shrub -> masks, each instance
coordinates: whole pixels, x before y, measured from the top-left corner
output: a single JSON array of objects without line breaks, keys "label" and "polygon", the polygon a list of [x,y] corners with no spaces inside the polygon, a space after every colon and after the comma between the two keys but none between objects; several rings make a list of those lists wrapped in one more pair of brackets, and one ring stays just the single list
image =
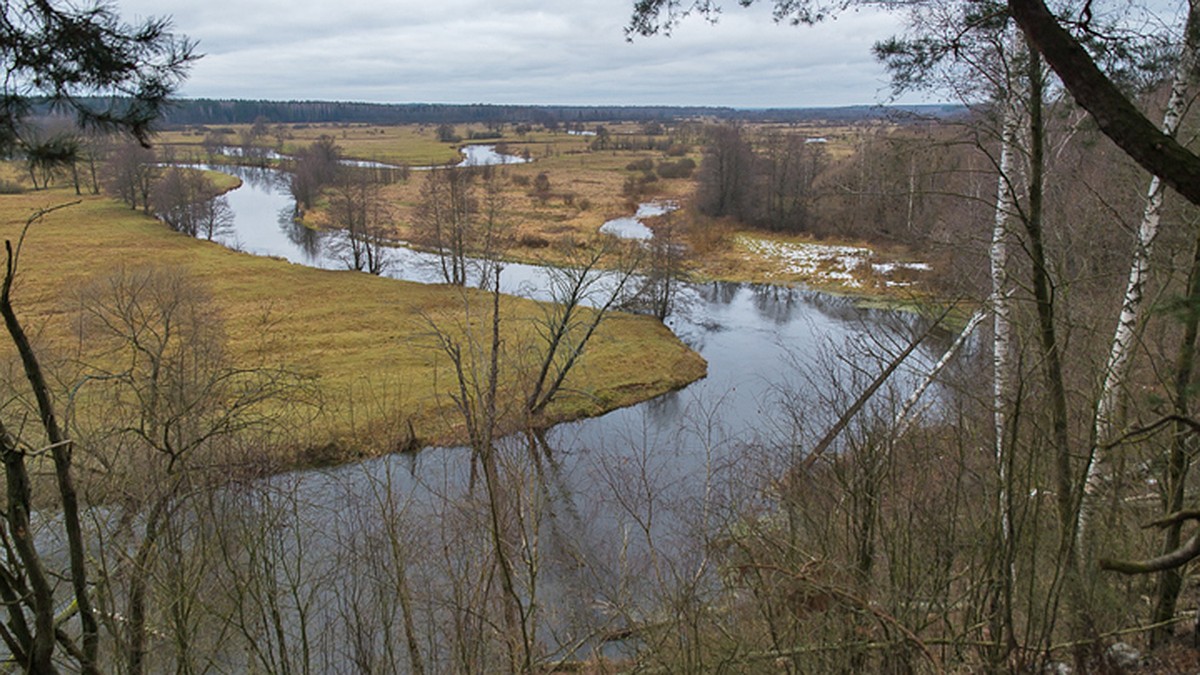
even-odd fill
[{"label": "shrub", "polygon": [[684,158],[674,162],[669,162],[665,161],[658,164],[657,170],[658,176],[665,179],[678,178],[689,178],[692,174],[696,167],[695,161],[690,158]]},{"label": "shrub", "polygon": [[648,172],[654,170],[654,163],[652,159],[648,158],[634,161],[627,164],[626,169],[630,171],[643,171]]},{"label": "shrub", "polygon": [[544,205],[551,195],[551,184],[547,172],[543,171],[537,175],[533,182],[533,187],[532,196]]},{"label": "shrub", "polygon": [[23,193],[26,190],[17,182],[5,179],[0,179],[0,194],[8,195],[19,194]]},{"label": "shrub", "polygon": [[635,177],[630,176],[625,179],[622,189],[622,194],[627,197],[632,198],[637,198],[641,192],[641,186]]}]

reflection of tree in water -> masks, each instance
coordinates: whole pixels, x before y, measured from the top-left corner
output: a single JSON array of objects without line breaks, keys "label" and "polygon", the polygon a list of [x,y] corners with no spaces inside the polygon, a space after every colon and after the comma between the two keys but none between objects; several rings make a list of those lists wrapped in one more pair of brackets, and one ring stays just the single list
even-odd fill
[{"label": "reflection of tree in water", "polygon": [[814,291],[805,290],[797,293],[807,306],[817,310],[822,314],[839,322],[859,324],[866,320],[871,310],[866,310],[858,305],[856,299],[846,296],[833,295]]},{"label": "reflection of tree in water", "polygon": [[551,446],[545,430],[531,430],[524,435],[533,465],[536,489],[541,493],[536,501],[543,506],[541,517],[544,528],[539,546],[545,561],[542,604],[544,608],[556,607],[556,611],[548,615],[545,628],[554,634],[551,644],[567,646],[594,635],[604,618],[596,615],[594,604],[605,584],[611,582],[603,571],[603,566],[592,564],[599,561],[598,551],[603,542],[596,539],[591,519],[583,517],[579,510],[579,500],[555,448]]},{"label": "reflection of tree in water", "polygon": [[279,190],[287,190],[287,174],[270,168],[235,165],[227,165],[216,169],[236,176],[254,188],[266,191]]},{"label": "reflection of tree in water", "polygon": [[778,325],[784,325],[790,323],[797,308],[798,292],[793,288],[775,285],[755,284],[750,286],[754,306],[762,317]]},{"label": "reflection of tree in water", "polygon": [[736,297],[743,284],[736,282],[715,281],[696,287],[701,297],[709,303],[727,305],[732,303]]},{"label": "reflection of tree in water", "polygon": [[683,406],[680,395],[680,390],[668,392],[643,403],[646,416],[650,422],[657,426],[676,425],[683,415]]},{"label": "reflection of tree in water", "polygon": [[289,206],[279,210],[277,219],[280,229],[292,243],[299,247],[310,260],[316,260],[321,258],[324,251],[323,245],[325,238],[323,233],[313,228],[310,228],[295,220],[294,207]]}]

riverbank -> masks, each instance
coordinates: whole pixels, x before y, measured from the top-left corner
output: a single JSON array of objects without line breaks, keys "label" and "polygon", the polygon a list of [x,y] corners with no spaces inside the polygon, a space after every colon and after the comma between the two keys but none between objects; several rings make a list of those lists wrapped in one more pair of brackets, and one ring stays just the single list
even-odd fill
[{"label": "riverbank", "polygon": [[[77,333],[78,291],[114,269],[156,265],[185,270],[207,289],[226,329],[228,354],[237,361],[281,365],[309,378],[320,404],[305,406],[302,454],[312,448],[326,448],[322,455],[293,458],[299,461],[339,461],[418,445],[462,443],[467,438],[451,396],[456,379],[448,358],[439,350],[435,328],[464,343],[467,331],[482,330],[483,323],[463,319],[466,307],[482,318],[490,305],[490,296],[474,291],[410,283],[341,271],[326,271],[241,253],[169,231],[160,222],[103,197],[83,197],[80,204],[54,212],[32,228],[22,252],[14,302],[48,360],[65,363],[89,356]],[[705,362],[654,319],[621,315],[603,323],[559,401],[548,410],[547,421],[598,415],[680,387],[705,375]],[[503,339],[514,372],[535,342],[543,305],[505,295],[501,305]],[[0,236],[15,239],[23,222],[34,210],[79,199],[65,189],[0,197]],[[0,354],[13,356],[7,343]],[[518,386],[512,378],[504,386]]]}]

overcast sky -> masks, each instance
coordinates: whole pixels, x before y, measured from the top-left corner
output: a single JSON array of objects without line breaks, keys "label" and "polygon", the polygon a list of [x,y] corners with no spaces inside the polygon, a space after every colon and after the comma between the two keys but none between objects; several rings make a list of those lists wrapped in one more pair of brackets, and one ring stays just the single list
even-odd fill
[{"label": "overcast sky", "polygon": [[195,65],[181,95],[188,97],[345,100],[376,102],[681,105],[709,105],[743,107],[803,107],[878,103],[888,96],[886,75],[870,55],[871,44],[900,30],[896,18],[874,11],[850,12],[817,27],[778,26],[771,21],[769,3],[744,10],[732,2],[715,26],[692,16],[670,36],[625,40],[623,29],[630,16],[632,0],[205,0],[119,0],[120,13],[127,19],[172,15],[176,30],[198,41],[204,57]]}]

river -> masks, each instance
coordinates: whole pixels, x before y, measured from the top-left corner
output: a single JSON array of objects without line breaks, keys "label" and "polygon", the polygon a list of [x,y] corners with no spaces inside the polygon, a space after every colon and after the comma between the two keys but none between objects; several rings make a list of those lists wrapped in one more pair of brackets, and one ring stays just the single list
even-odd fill
[{"label": "river", "polygon": [[[522,594],[539,597],[539,640],[549,657],[569,658],[597,649],[619,654],[635,645],[598,639],[605,631],[652,618],[665,601],[666,587],[690,577],[711,580],[714,571],[706,567],[711,534],[727,524],[732,502],[764,500],[762,490],[799,451],[800,427],[819,434],[835,411],[833,379],[861,386],[873,367],[862,354],[904,343],[917,321],[907,314],[858,307],[851,299],[798,288],[740,283],[680,284],[675,310],[665,323],[708,361],[708,377],[685,388],[630,407],[552,428],[532,462],[525,439],[513,439],[504,446],[506,473],[518,497],[527,559],[536,561],[536,586],[524,584]],[[299,533],[287,556],[304,555],[325,614],[305,621],[321,625],[328,649],[341,649],[352,637],[341,613],[348,591],[379,583],[367,562],[347,562],[342,556],[354,541],[367,549],[399,518],[410,552],[398,563],[406,566],[424,612],[424,640],[431,652],[453,641],[447,607],[465,602],[461,584],[472,578],[471,561],[480,560],[487,527],[479,503],[481,488],[471,489],[472,461],[465,449],[445,448],[379,458],[329,469],[297,472],[273,478],[271,484],[294,501],[289,526]],[[345,267],[327,247],[329,235],[294,224],[286,176],[274,170],[226,168],[245,182],[227,196],[235,216],[233,229],[222,242],[242,250],[323,268]],[[433,255],[398,247],[389,276],[426,283],[440,280]],[[534,265],[505,264],[501,285],[503,291],[542,298],[547,271]],[[922,350],[913,364],[927,363],[931,353]]]}]

